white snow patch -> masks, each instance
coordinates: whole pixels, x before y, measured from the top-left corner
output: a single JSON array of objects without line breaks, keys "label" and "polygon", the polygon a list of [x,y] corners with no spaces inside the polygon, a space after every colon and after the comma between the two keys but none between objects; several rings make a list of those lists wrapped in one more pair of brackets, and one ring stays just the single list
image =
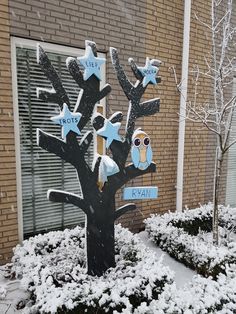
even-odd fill
[{"label": "white snow patch", "polygon": [[21,286],[20,284],[20,280],[15,279],[11,279],[5,278],[6,271],[4,266],[1,266],[0,269],[0,313],[3,314],[23,313],[23,311],[21,310],[17,310],[17,307],[18,303],[22,301],[22,302],[27,303],[29,300],[29,293],[24,290]]},{"label": "white snow patch", "polygon": [[162,260],[163,264],[167,266],[173,271],[175,275],[174,277],[177,287],[182,287],[186,284],[188,284],[192,281],[193,277],[197,275],[198,274],[194,271],[188,268],[181,263],[177,261],[173,258],[169,256],[169,254],[165,252],[160,248],[152,241],[149,239],[147,231],[143,231],[138,234],[139,237],[145,245],[155,253],[158,258],[162,258]]}]

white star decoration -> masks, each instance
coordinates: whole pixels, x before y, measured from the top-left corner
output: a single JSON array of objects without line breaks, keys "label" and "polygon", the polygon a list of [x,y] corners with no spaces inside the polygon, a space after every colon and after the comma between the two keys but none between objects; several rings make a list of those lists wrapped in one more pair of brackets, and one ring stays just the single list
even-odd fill
[{"label": "white star decoration", "polygon": [[100,71],[101,69],[101,65],[105,63],[106,59],[104,58],[95,57],[92,50],[90,46],[87,46],[86,49],[85,56],[77,58],[82,65],[83,65],[85,69],[83,74],[84,80],[87,80],[90,76],[94,74],[100,81],[101,79],[101,75]]},{"label": "white star decoration", "polygon": [[148,57],[146,59],[146,63],[144,67],[138,67],[138,70],[142,73],[143,77],[143,81],[142,83],[144,88],[149,82],[150,82],[156,85],[156,76],[158,72],[158,68],[154,66],[152,66],[150,61]]},{"label": "white star decoration", "polygon": [[81,135],[81,133],[77,125],[78,125],[82,115],[81,113],[72,113],[68,108],[67,104],[64,103],[63,105],[63,109],[59,115],[54,117],[50,117],[53,122],[62,126],[62,138],[65,139],[67,134],[71,131],[72,131],[78,134],[79,135]]},{"label": "white star decoration", "polygon": [[105,119],[104,126],[100,129],[97,132],[98,135],[106,138],[106,148],[108,148],[110,146],[113,141],[113,140],[122,141],[118,133],[119,129],[121,125],[121,123],[117,122],[116,123],[112,123],[107,119]]}]

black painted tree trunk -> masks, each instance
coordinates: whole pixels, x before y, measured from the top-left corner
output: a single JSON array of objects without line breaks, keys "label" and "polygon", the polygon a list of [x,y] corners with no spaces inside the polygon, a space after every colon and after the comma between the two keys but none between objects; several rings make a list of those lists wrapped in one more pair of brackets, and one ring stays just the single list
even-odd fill
[{"label": "black painted tree trunk", "polygon": [[[83,197],[63,191],[53,190],[48,190],[48,197],[50,201],[69,203],[74,205],[83,210],[86,215],[87,266],[88,274],[101,276],[108,268],[115,266],[114,229],[115,220],[128,211],[136,208],[135,204],[127,204],[118,209],[115,206],[115,193],[125,184],[136,177],[149,173],[155,172],[156,168],[155,163],[151,163],[148,168],[142,171],[137,168],[132,164],[125,166],[131,146],[131,141],[135,126],[135,121],[137,118],[154,114],[159,111],[159,99],[154,99],[140,104],[141,98],[146,89],[141,82],[143,78],[136,65],[132,59],[129,60],[131,68],[137,80],[135,85],[131,84],[121,66],[119,62],[118,55],[116,49],[111,48],[111,59],[119,82],[123,90],[129,101],[129,110],[126,125],[126,134],[123,142],[114,140],[110,146],[113,160],[117,163],[120,171],[110,177],[101,190],[98,184],[98,174],[101,157],[97,158],[93,171],[86,162],[85,155],[93,139],[93,131],[87,132],[83,138],[79,141],[75,133],[70,131],[66,137],[66,142],[39,129],[37,131],[38,145],[49,152],[53,153],[65,161],[73,165],[77,172],[82,191]],[[83,74],[74,58],[67,58],[67,64],[68,70],[81,89],[79,97],[79,104],[74,111],[80,112],[82,116],[78,125],[79,129],[82,130],[92,117],[96,103],[111,91],[110,85],[106,84],[100,92],[99,81],[93,74],[86,82],[83,78]],[[52,91],[39,90],[39,96],[42,100],[55,103],[62,109],[65,102],[70,110],[71,106],[70,101],[57,73],[51,64],[46,54],[42,48],[38,45],[38,62],[47,77],[51,82],[53,87]],[[94,129],[98,130],[103,127],[105,119],[102,115],[96,115],[92,122]],[[113,123],[122,121],[123,117],[122,112],[118,112],[113,115],[111,122]],[[97,56],[96,45],[94,42],[86,41],[86,46],[90,46],[95,56]],[[156,60],[152,60],[154,65]],[[156,82],[160,82],[159,77]]]},{"label": "black painted tree trunk", "polygon": [[[95,275],[101,275],[109,268],[115,266],[115,261],[114,234],[114,221],[115,203],[114,198],[107,203],[102,203],[100,208],[95,209],[96,214],[91,216],[87,216],[86,232],[87,246],[87,266],[90,274]],[[103,218],[106,217],[106,219]]]}]

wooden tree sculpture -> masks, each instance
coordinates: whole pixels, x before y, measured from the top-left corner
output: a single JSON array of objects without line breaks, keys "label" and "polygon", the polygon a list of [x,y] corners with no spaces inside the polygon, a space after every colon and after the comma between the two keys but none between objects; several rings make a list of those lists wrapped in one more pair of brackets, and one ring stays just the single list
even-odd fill
[{"label": "wooden tree sculpture", "polygon": [[[131,84],[120,64],[116,48],[111,48],[110,51],[112,63],[116,72],[118,80],[129,102],[125,136],[123,140],[113,140],[110,145],[112,156],[113,163],[117,165],[118,171],[108,177],[102,186],[98,184],[99,169],[104,156],[98,156],[92,169],[85,160],[85,155],[93,139],[93,131],[88,132],[79,140],[75,132],[69,131],[64,141],[39,129],[37,131],[37,140],[40,147],[69,163],[75,168],[81,186],[83,197],[63,191],[53,190],[48,190],[48,200],[55,202],[61,202],[73,204],[82,210],[86,215],[87,219],[86,230],[87,252],[87,266],[88,274],[101,276],[109,268],[115,266],[114,236],[114,221],[125,213],[136,208],[135,204],[128,204],[116,210],[115,203],[115,194],[124,184],[138,176],[156,171],[156,166],[153,162],[144,170],[140,170],[132,164],[126,165],[132,142],[136,119],[145,116],[152,115],[159,111],[159,98],[140,103],[141,98],[146,88],[149,83],[156,83],[160,81],[159,76],[155,82],[149,80],[133,60],[129,59],[130,66],[137,80],[135,85]],[[99,78],[93,74],[89,78],[85,77],[85,73],[80,70],[78,63],[75,58],[67,58],[67,65],[69,72],[81,89],[73,114],[80,113],[81,117],[78,124],[78,129],[82,130],[91,118],[93,127],[99,134],[99,130],[103,129],[107,119],[99,114],[94,114],[94,109],[97,102],[109,94],[111,87],[107,84],[100,90]],[[57,103],[62,111],[66,103],[69,111],[71,107],[70,101],[59,77],[42,48],[38,45],[37,59],[44,73],[51,83],[53,87],[52,91],[38,90],[38,95],[43,101]],[[93,57],[97,58],[96,43],[86,40],[86,50],[93,54]],[[159,68],[153,65],[160,65],[160,61],[154,59],[150,61],[147,57],[146,65],[155,72],[155,78]],[[116,112],[108,121],[114,125],[123,120],[122,112]],[[101,135],[106,139],[106,135]]]}]

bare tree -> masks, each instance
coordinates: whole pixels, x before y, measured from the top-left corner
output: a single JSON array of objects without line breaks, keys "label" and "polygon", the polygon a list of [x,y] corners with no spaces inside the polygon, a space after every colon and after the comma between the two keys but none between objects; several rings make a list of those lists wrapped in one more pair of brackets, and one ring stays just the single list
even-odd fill
[{"label": "bare tree", "polygon": [[[213,195],[213,219],[212,223],[213,229],[213,244],[219,245],[218,218],[218,207],[220,188],[220,180],[222,172],[223,161],[227,152],[232,145],[236,143],[236,139],[230,139],[230,134],[232,127],[232,120],[236,105],[236,99],[232,92],[232,88],[235,63],[236,58],[232,55],[235,52],[233,38],[234,40],[235,27],[232,26],[232,4],[233,0],[212,0],[211,7],[211,24],[204,23],[196,14],[196,18],[206,29],[207,33],[210,33],[211,43],[211,52],[205,57],[206,71],[201,71],[197,64],[193,70],[193,94],[192,99],[186,99],[186,114],[183,118],[201,124],[214,134],[216,141],[215,168],[214,172]],[[209,81],[212,95],[206,95],[210,100],[203,102],[199,102],[199,84],[201,77]],[[174,66],[173,69],[177,90],[181,93],[182,82],[178,82]]]},{"label": "bare tree", "polygon": [[[140,170],[132,164],[126,165],[132,142],[132,136],[134,132],[136,119],[142,117],[152,115],[159,112],[159,97],[145,102],[140,102],[148,84],[143,84],[143,76],[133,59],[129,59],[130,66],[137,80],[135,86],[129,81],[120,63],[117,51],[114,47],[110,49],[111,58],[118,80],[124,93],[129,101],[129,107],[126,124],[125,136],[123,141],[114,140],[109,147],[113,160],[119,168],[118,172],[108,177],[107,182],[103,185],[99,186],[99,169],[103,156],[97,157],[92,169],[87,162],[85,156],[94,136],[93,130],[87,133],[79,140],[74,132],[70,131],[66,137],[66,142],[50,134],[38,129],[38,145],[49,152],[53,153],[73,166],[77,172],[83,195],[81,196],[56,190],[48,190],[49,201],[69,203],[83,210],[87,217],[86,230],[87,268],[90,275],[101,275],[109,268],[115,266],[114,221],[128,211],[136,208],[135,204],[128,204],[116,209],[115,204],[115,193],[127,182],[139,176],[156,171],[156,164],[152,161],[145,170]],[[100,81],[94,74],[89,79],[84,80],[83,74],[75,58],[67,58],[67,65],[69,72],[81,89],[77,104],[73,112],[79,112],[82,116],[78,124],[81,131],[91,119],[93,127],[96,131],[104,128],[105,118],[99,114],[92,117],[96,103],[112,90],[108,83],[100,91]],[[71,109],[71,103],[60,79],[43,49],[39,45],[38,56],[38,62],[53,87],[52,91],[39,90],[39,97],[48,102],[58,103],[61,111],[64,103]],[[111,123],[121,122],[123,118],[122,112],[115,112],[110,119]],[[86,40],[86,47],[91,47],[93,54],[97,56],[96,43]],[[159,64],[157,60],[153,59],[151,64]],[[161,81],[157,76],[157,82]]]}]

